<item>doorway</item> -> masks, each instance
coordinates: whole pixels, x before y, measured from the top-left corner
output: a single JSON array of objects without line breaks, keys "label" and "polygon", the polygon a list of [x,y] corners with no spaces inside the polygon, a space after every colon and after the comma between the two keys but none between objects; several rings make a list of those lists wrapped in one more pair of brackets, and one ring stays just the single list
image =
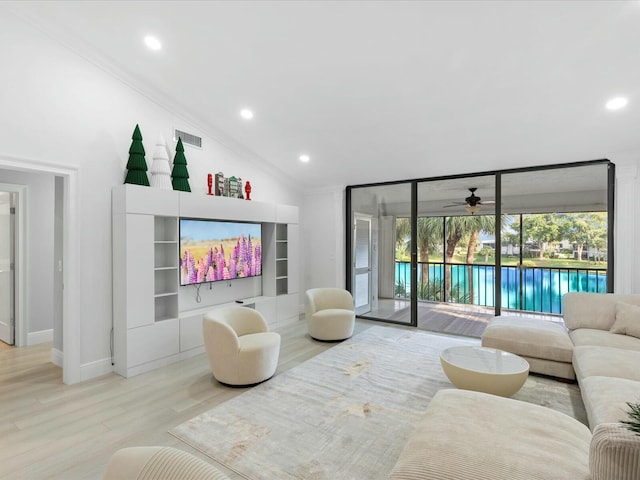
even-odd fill
[{"label": "doorway", "polygon": [[0,290],[1,301],[0,340],[6,346],[27,346],[26,277],[26,232],[25,219],[27,188],[23,185],[4,183],[0,183],[1,212],[0,243],[0,271]]},{"label": "doorway", "polygon": [[15,255],[15,212],[16,207],[15,192],[4,191],[0,191],[0,341],[7,345],[15,345],[15,288],[14,281]]},{"label": "doorway", "polygon": [[[382,319],[391,323],[412,324],[416,321],[411,306],[415,299],[415,290],[410,287],[415,284],[416,269],[407,263],[401,265],[393,252],[402,251],[402,260],[408,261],[411,255],[413,227],[409,221],[400,229],[395,220],[400,216],[407,216],[407,210],[411,212],[412,197],[415,193],[415,185],[405,182],[370,186],[355,190],[348,196],[347,203],[349,222],[348,235],[349,247],[347,251],[348,276],[347,287],[354,296],[356,314],[363,318]],[[405,292],[406,296],[397,295],[399,290]]]},{"label": "doorway", "polygon": [[371,291],[372,267],[372,220],[371,215],[356,213],[354,215],[354,222],[353,243],[354,247],[353,256],[354,261],[353,270],[353,282],[354,288],[353,292],[355,311],[357,315],[370,311],[372,295]]},{"label": "doorway", "polygon": [[[52,350],[52,360],[63,368],[62,376],[63,383],[68,384],[78,383],[82,380],[80,360],[80,349],[81,341],[79,315],[80,295],[79,268],[77,255],[72,254],[78,251],[78,173],[77,168],[60,166],[24,158],[0,156],[0,168],[6,171],[8,177],[12,174],[28,173],[49,175],[60,178],[57,182],[60,188],[60,220],[61,248],[61,261],[64,268],[61,273],[63,289],[60,304],[62,315],[59,331],[61,348],[56,360]],[[14,303],[15,323],[14,338],[16,346],[26,346],[28,342],[28,303],[26,298],[28,290],[26,280],[26,249],[19,244],[16,253],[16,263],[14,283]],[[25,211],[26,186],[16,184],[0,184],[0,191],[6,191],[6,186],[25,192],[17,197],[17,211]],[[19,238],[26,238],[25,222],[20,220],[20,215],[16,215],[16,229]]]}]

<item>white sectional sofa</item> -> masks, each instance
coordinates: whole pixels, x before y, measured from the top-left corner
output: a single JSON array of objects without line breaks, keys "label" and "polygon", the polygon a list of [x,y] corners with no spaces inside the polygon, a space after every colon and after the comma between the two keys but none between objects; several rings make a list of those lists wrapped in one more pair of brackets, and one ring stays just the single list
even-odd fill
[{"label": "white sectional sofa", "polygon": [[589,465],[589,450],[591,435],[587,427],[573,418],[551,409],[529,403],[478,392],[452,389],[438,391],[431,401],[426,413],[407,443],[388,479],[395,480],[591,480]]},{"label": "white sectional sofa", "polygon": [[[545,323],[522,325],[522,319],[497,319],[490,337],[493,348],[500,348],[533,358],[539,373],[555,375],[568,379],[574,378],[566,369],[572,365],[579,384],[588,417],[589,428],[572,418],[544,407],[476,392],[445,390],[438,392],[430,404],[424,418],[406,445],[389,478],[395,480],[542,480],[640,480],[640,438],[617,423],[626,418],[627,402],[640,402],[640,295],[569,293],[564,296],[564,318],[567,329],[548,328]],[[571,360],[567,356],[567,348],[572,351]]]},{"label": "white sectional sofa", "polygon": [[[640,402],[640,295],[569,293],[563,299],[564,320],[574,345],[573,354],[573,365],[583,398],[591,431],[599,424],[617,422],[624,418],[628,402]],[[632,325],[631,330],[626,333],[615,333],[623,330],[626,324]]]}]

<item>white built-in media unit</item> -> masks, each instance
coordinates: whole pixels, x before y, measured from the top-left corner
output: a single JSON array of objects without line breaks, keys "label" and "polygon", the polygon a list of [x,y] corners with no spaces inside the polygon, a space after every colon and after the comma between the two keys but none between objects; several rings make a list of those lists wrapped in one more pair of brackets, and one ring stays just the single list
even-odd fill
[{"label": "white built-in media unit", "polygon": [[[125,184],[112,189],[113,298],[113,353],[114,371],[122,376],[130,377],[204,352],[201,317],[210,310],[233,305],[254,308],[263,314],[271,328],[298,321],[301,308],[299,302],[298,207],[168,190]],[[179,224],[181,218],[260,223],[262,232],[262,276],[240,278],[195,285],[180,286]]]}]

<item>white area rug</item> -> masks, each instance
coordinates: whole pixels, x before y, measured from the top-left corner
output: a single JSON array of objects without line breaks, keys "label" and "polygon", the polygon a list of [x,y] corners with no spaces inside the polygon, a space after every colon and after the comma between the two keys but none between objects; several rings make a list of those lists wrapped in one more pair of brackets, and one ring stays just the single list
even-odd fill
[{"label": "white area rug", "polygon": [[[414,427],[423,414],[432,396],[441,388],[453,388],[440,367],[439,354],[444,348],[455,345],[478,344],[477,340],[449,337],[418,331],[379,326],[374,326],[346,341],[193,419],[173,429],[170,433],[248,479],[315,479],[366,480],[386,478],[392,468]],[[586,417],[577,386],[531,375],[522,390],[514,397],[555,408],[586,423]]]}]

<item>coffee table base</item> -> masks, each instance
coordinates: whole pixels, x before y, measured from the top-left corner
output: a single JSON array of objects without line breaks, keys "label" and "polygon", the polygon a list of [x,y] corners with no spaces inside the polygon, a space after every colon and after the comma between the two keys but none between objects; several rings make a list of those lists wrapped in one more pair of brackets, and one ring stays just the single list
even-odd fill
[{"label": "coffee table base", "polygon": [[[510,397],[520,390],[526,381],[529,371],[528,364],[522,359],[523,368],[510,372],[483,372],[478,369],[466,368],[447,361],[445,351],[440,357],[442,368],[452,384],[461,389],[477,391],[506,397]],[[497,351],[492,349],[479,349],[482,350],[488,350]],[[499,352],[511,356],[505,352]]]}]

